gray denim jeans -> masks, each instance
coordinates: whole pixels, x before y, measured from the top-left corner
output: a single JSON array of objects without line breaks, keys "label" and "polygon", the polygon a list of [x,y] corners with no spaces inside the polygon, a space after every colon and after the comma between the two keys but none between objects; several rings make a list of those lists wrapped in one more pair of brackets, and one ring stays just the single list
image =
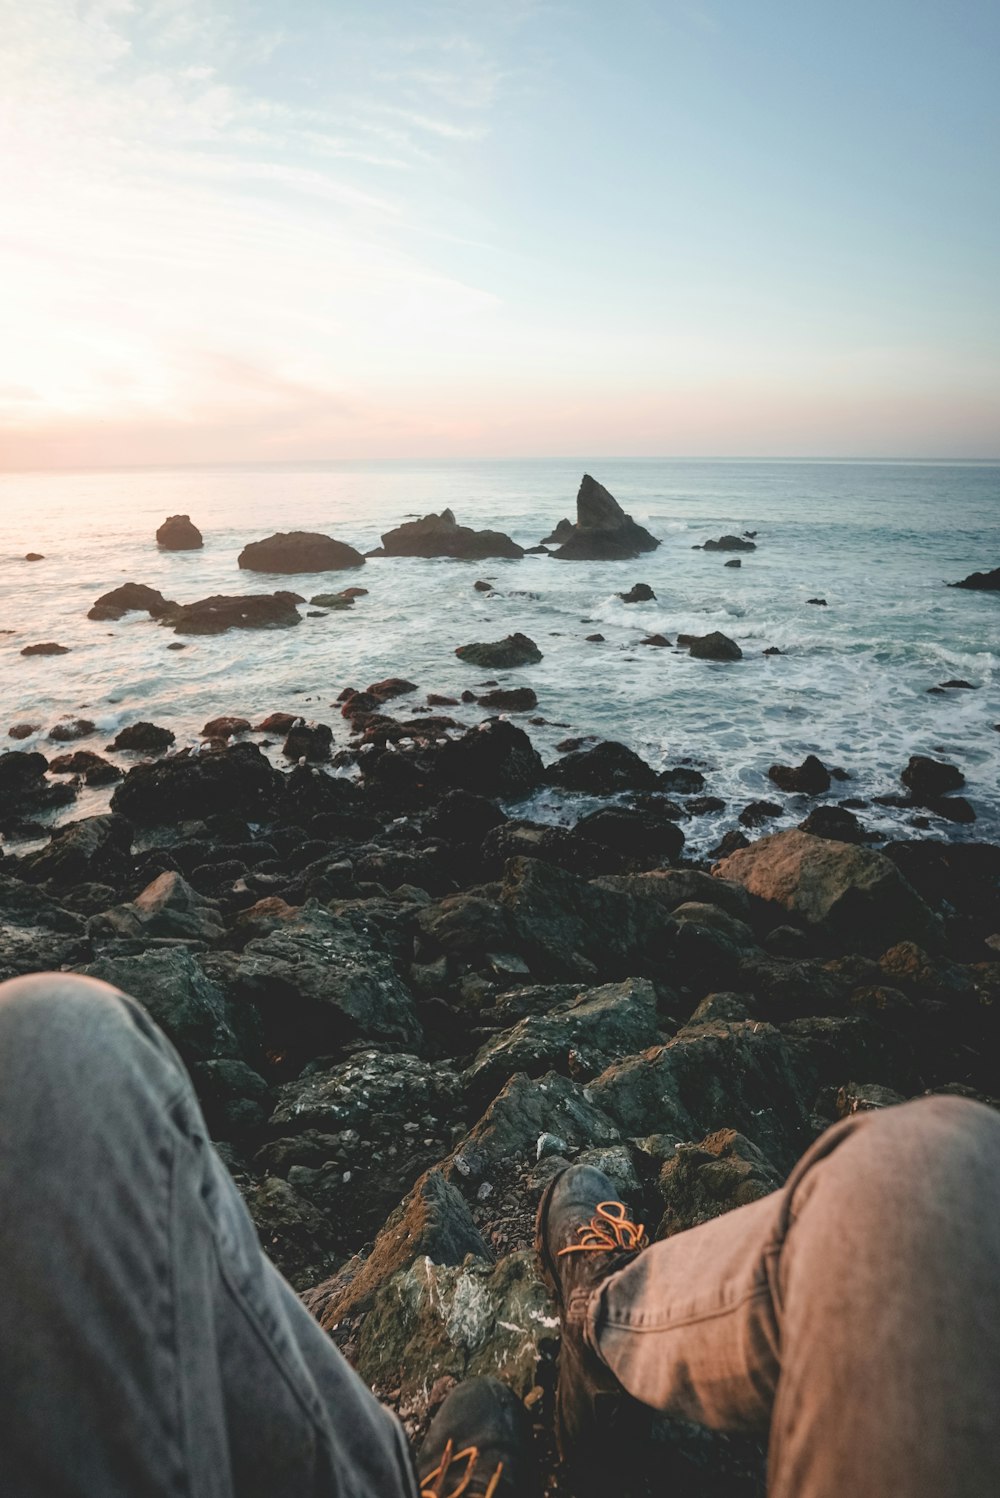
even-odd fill
[{"label": "gray denim jeans", "polygon": [[381,1407],[262,1252],[248,1211],[212,1147],[185,1069],[169,1043],[138,1004],[93,980],[53,973],[0,984],[0,1492],[7,1498],[383,1498],[415,1498],[416,1488],[404,1434],[395,1417]]},{"label": "gray denim jeans", "polygon": [[[245,1206],[211,1146],[190,1083],[176,1054],[139,1004],[92,980],[50,973],[0,985],[0,1494],[14,1498],[416,1498],[402,1427],[374,1399],[264,1255]],[[781,1192],[652,1247],[601,1287],[587,1308],[590,1342],[630,1393],[658,1409],[722,1429],[771,1428],[770,1491],[778,1498],[996,1498],[1000,1485],[1000,1116],[973,1103],[938,1098],[851,1119],[817,1140]]]}]

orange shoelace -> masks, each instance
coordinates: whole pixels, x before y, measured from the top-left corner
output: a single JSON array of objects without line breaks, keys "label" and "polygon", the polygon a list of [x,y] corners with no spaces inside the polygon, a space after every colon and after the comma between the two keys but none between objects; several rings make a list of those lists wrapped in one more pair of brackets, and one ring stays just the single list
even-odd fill
[{"label": "orange shoelace", "polygon": [[633,1223],[624,1204],[618,1200],[598,1203],[596,1213],[588,1225],[578,1228],[579,1243],[568,1245],[557,1252],[557,1257],[578,1252],[603,1252],[619,1250],[640,1250],[648,1246],[649,1241],[643,1225]]},{"label": "orange shoelace", "polygon": [[[453,1442],[449,1439],[445,1446],[442,1463],[423,1479],[420,1490],[421,1498],[460,1498],[468,1489],[474,1475],[479,1457],[479,1448],[471,1446],[458,1453],[454,1453]],[[504,1466],[501,1461],[488,1481],[482,1498],[494,1498]],[[445,1494],[444,1484],[453,1465],[464,1461],[467,1465],[460,1479],[456,1473],[457,1485]]]}]

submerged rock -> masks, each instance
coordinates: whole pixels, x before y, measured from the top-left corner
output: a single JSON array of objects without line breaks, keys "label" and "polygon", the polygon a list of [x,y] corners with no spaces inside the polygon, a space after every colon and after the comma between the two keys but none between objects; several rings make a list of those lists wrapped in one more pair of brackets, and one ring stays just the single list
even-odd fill
[{"label": "submerged rock", "polygon": [[1000,591],[1000,566],[988,572],[973,572],[960,581],[949,585],[956,588],[983,591]]},{"label": "submerged rock", "polygon": [[770,767],[767,773],[769,779],[783,791],[811,794],[820,794],[830,789],[831,779],[830,772],[815,755],[809,754],[799,767],[790,767],[775,764]]},{"label": "submerged rock", "polygon": [[152,618],[161,618],[177,609],[179,605],[167,599],[157,590],[142,584],[129,582],[109,591],[98,598],[88,612],[87,618],[99,621],[117,621],[130,611],[148,612]]},{"label": "submerged rock", "polygon": [[214,595],[180,607],[164,616],[161,622],[170,626],[178,633],[207,635],[222,633],[230,629],[267,629],[291,627],[302,622],[295,604],[304,601],[297,595],[283,590],[272,594],[230,595]]},{"label": "submerged rock", "polygon": [[70,653],[70,647],[66,647],[56,642],[43,642],[34,645],[23,647],[20,652],[23,657],[46,656],[55,656]]},{"label": "submerged rock", "polygon": [[71,742],[81,738],[87,737],[96,731],[96,726],[92,720],[78,718],[76,719],[62,719],[49,730],[48,738],[54,742]]},{"label": "submerged rock", "polygon": [[478,531],[458,524],[452,511],[446,508],[439,514],[429,514],[418,520],[407,522],[383,535],[381,554],[388,556],[433,557],[450,557],[460,559],[483,559],[489,557],[520,558],[524,549],[504,533],[488,530]]},{"label": "submerged rock", "polygon": [[163,550],[187,550],[203,548],[203,536],[187,514],[168,517],[156,531],[156,541]]},{"label": "submerged rock", "polygon": [[718,538],[706,541],[701,548],[707,551],[719,551],[730,552],[734,551],[751,552],[757,550],[754,540],[730,534],[726,534]]},{"label": "submerged rock", "polygon": [[609,491],[589,474],[584,474],[577,496],[577,522],[572,531],[552,555],[560,559],[581,560],[632,560],[643,553],[655,550],[661,542],[627,515]]},{"label": "submerged rock", "polygon": [[323,534],[300,531],[278,533],[264,539],[247,544],[239,555],[238,564],[241,569],[274,574],[312,573],[361,567],[365,562],[364,556],[352,546]]},{"label": "submerged rock", "polygon": [[455,653],[462,660],[481,669],[498,670],[513,668],[540,662],[544,657],[534,641],[522,633],[516,632],[499,641],[474,643],[456,648]]},{"label": "submerged rock", "polygon": [[650,586],[644,583],[637,583],[628,591],[618,595],[623,602],[629,604],[647,601],[655,601],[656,597],[655,593]]}]

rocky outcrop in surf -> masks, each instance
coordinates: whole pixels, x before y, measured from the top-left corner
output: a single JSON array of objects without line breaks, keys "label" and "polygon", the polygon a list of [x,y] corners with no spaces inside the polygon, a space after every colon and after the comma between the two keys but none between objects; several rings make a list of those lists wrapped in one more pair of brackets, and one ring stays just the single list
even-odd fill
[{"label": "rocky outcrop in surf", "polygon": [[562,522],[550,539],[559,539],[560,528],[564,536],[558,549],[550,554],[562,560],[633,560],[643,553],[655,550],[661,543],[626,514],[614,496],[589,474],[584,474],[577,496],[577,521],[568,534],[565,529],[569,522]]},{"label": "rocky outcrop in surf", "polygon": [[382,547],[368,555],[406,557],[449,557],[458,559],[477,560],[494,557],[516,559],[524,555],[524,549],[504,533],[491,530],[478,531],[459,524],[450,508],[438,514],[431,513],[417,520],[405,522],[382,536]]}]

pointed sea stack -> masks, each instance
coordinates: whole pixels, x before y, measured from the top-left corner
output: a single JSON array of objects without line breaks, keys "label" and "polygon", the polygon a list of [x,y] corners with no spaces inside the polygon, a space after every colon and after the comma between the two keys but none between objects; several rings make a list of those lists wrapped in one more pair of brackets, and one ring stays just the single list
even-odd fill
[{"label": "pointed sea stack", "polygon": [[584,474],[577,497],[577,522],[568,538],[552,555],[566,560],[633,560],[643,553],[652,551],[660,545],[659,541],[627,515],[609,491],[588,474]]}]

